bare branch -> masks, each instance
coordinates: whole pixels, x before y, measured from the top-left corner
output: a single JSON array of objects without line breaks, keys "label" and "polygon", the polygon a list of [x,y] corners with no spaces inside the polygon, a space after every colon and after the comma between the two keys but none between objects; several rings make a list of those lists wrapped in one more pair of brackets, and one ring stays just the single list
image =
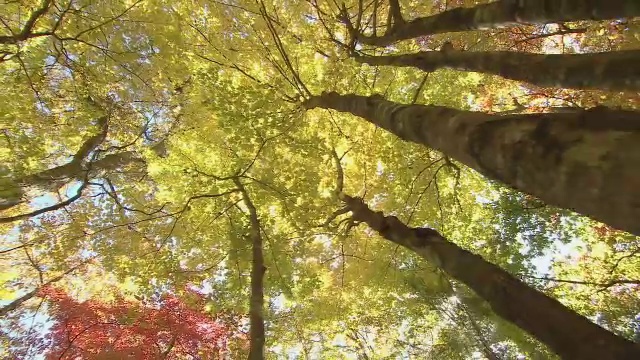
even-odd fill
[{"label": "bare branch", "polygon": [[521,277],[531,278],[533,279],[542,280],[560,283],[565,283],[581,285],[601,287],[602,289],[600,291],[604,290],[615,285],[624,284],[640,284],[640,280],[632,279],[617,279],[606,282],[596,282],[576,280],[563,279],[559,279],[545,276],[541,277],[533,276],[532,275],[520,274]]},{"label": "bare branch", "polygon": [[43,214],[48,212],[57,210],[65,207],[79,199],[82,195],[83,190],[87,187],[89,183],[85,181],[79,188],[76,194],[66,200],[56,204],[27,213],[17,215],[13,216],[0,218],[0,223],[8,223],[35,216]]},{"label": "bare branch", "polygon": [[40,286],[33,290],[14,300],[0,309],[0,317],[4,316],[8,313],[16,309],[25,302],[36,296],[40,290],[44,289],[43,288],[61,280],[67,275],[71,273],[90,262],[93,259],[88,259],[77,265],[68,269],[68,270],[61,274],[47,281]]}]

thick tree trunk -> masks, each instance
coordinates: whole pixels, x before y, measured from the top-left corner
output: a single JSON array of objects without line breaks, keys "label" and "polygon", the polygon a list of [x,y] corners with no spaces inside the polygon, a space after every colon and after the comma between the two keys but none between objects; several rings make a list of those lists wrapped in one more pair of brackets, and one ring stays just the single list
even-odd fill
[{"label": "thick tree trunk", "polygon": [[396,20],[392,27],[382,36],[366,36],[350,29],[352,35],[359,43],[375,46],[386,46],[398,41],[424,36],[449,32],[459,32],[471,30],[503,27],[521,23],[545,23],[565,21],[590,20],[602,20],[640,16],[640,1],[636,0],[501,0],[469,8],[457,8],[437,14],[408,21]]},{"label": "thick tree trunk", "polygon": [[373,65],[405,66],[418,68],[428,72],[441,68],[449,68],[464,71],[473,71],[498,75],[506,78],[525,82],[544,87],[559,87],[581,89],[629,90],[636,91],[640,90],[640,50],[610,52],[586,54],[537,54],[501,51],[489,52],[477,52],[459,51],[443,47],[442,51],[419,52],[414,54],[387,56],[355,56],[356,61]]},{"label": "thick tree trunk", "polygon": [[588,360],[617,359],[640,359],[640,345],[634,343],[616,335],[591,322],[560,303],[519,280],[501,268],[466,250],[449,241],[433,229],[408,227],[393,216],[385,216],[380,212],[374,212],[359,199],[341,193],[340,198],[345,202],[354,220],[364,222],[386,239],[410,249],[454,278],[468,286],[487,302],[496,314],[516,325],[545,344],[564,359]]},{"label": "thick tree trunk", "polygon": [[598,107],[593,109],[559,113],[519,114],[501,116],[437,106],[405,105],[388,101],[379,96],[342,95],[332,92],[313,97],[305,102],[304,106],[309,109],[317,107],[351,113],[393,133],[402,139],[425,145],[440,151],[491,178],[495,179],[524,192],[538,197],[548,204],[573,210],[623,230],[640,235],[640,150],[640,113]]},{"label": "thick tree trunk", "polygon": [[250,228],[250,237],[252,241],[252,263],[250,287],[251,289],[249,314],[250,320],[250,350],[248,360],[264,360],[265,335],[264,316],[263,308],[264,304],[264,275],[266,270],[263,253],[263,244],[257,211],[241,181],[237,177],[232,180],[240,190],[242,194],[244,202],[247,207],[249,212]]}]

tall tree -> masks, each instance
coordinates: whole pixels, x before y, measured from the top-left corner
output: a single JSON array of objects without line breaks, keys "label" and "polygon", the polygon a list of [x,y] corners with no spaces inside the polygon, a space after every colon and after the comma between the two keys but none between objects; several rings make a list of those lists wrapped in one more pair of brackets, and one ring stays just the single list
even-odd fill
[{"label": "tall tree", "polygon": [[475,170],[515,188],[538,197],[549,204],[571,209],[632,233],[640,234],[640,226],[636,220],[640,214],[637,204],[640,200],[640,193],[634,185],[639,176],[634,165],[640,163],[640,149],[631,151],[640,139],[640,126],[637,112],[598,107],[588,110],[578,109],[561,113],[498,115],[459,110],[446,107],[395,103],[378,96],[343,95],[331,92],[310,98],[303,104],[307,109],[322,108],[346,112],[363,118],[405,140],[420,143],[443,152]]},{"label": "tall tree", "polygon": [[344,193],[344,176],[339,157],[334,151],[333,156],[337,166],[336,196],[345,204],[344,211],[351,212],[353,221],[365,223],[386,239],[413,251],[442,270],[453,278],[467,285],[489,304],[496,314],[515,324],[547,345],[562,358],[571,359],[599,359],[610,357],[624,359],[640,356],[640,345],[613,334],[595,324],[566,307],[556,300],[531,287],[499,267],[468,251],[461,248],[445,238],[434,229],[422,227],[410,228],[393,216],[386,216],[382,213],[371,210],[360,198],[356,198]]},{"label": "tall tree", "polygon": [[250,320],[250,345],[249,360],[260,360],[264,359],[265,335],[265,330],[263,310],[264,304],[264,276],[266,269],[264,264],[263,245],[260,222],[258,216],[257,211],[247,191],[239,178],[235,177],[233,181],[242,194],[243,201],[248,210],[248,214],[250,222],[249,238],[251,239],[252,258],[251,263],[250,300],[249,312]]},{"label": "tall tree", "polygon": [[[348,37],[354,31],[378,37],[389,8],[383,0],[346,1],[345,8],[330,0],[293,1],[161,0],[148,1],[60,0],[6,3],[0,10],[0,80],[0,176],[12,185],[22,181],[30,206],[41,209],[26,213],[26,203],[3,211],[0,226],[0,301],[12,302],[91,255],[96,263],[55,283],[68,294],[101,294],[108,282],[123,292],[154,301],[170,296],[188,305],[191,296],[180,289],[193,287],[203,294],[206,314],[236,313],[246,333],[228,352],[233,359],[261,353],[266,357],[365,357],[461,359],[482,354],[488,358],[554,358],[553,351],[524,330],[530,320],[513,321],[508,310],[497,315],[482,297],[492,298],[498,310],[502,296],[473,291],[416,253],[355,224],[343,211],[334,222],[325,223],[327,208],[335,206],[333,169],[326,149],[339,148],[348,177],[348,192],[420,233],[425,227],[494,265],[505,272],[553,295],[568,307],[618,335],[634,339],[637,302],[637,239],[599,224],[497,183],[487,169],[504,172],[498,175],[547,187],[556,154],[599,159],[600,152],[613,148],[610,127],[630,125],[622,120],[594,124],[598,110],[603,118],[625,118],[637,109],[638,94],[598,90],[616,82],[619,89],[625,75],[605,81],[597,75],[571,77],[592,85],[592,90],[546,89],[487,75],[492,68],[537,84],[554,84],[536,75],[524,77],[523,68],[501,64],[499,70],[482,61],[477,67],[436,61],[443,69],[426,73],[411,66],[364,66],[346,57],[345,49],[369,56],[391,56],[441,48],[446,41],[456,45],[450,54],[458,60],[513,49],[538,53],[597,53],[602,58],[638,49],[639,18],[619,19],[634,12],[613,6],[606,16],[600,1],[579,7],[555,8],[561,2],[510,2],[466,1],[393,2],[391,27],[399,27],[397,19],[434,14],[476,14],[495,18],[436,23],[464,30],[480,23],[491,30],[430,34],[380,50]],[[429,133],[429,146],[400,139],[375,123],[358,119],[348,112],[304,111],[299,103],[323,102],[322,90],[357,95],[376,105],[387,98],[392,106],[378,106],[384,116],[433,110],[428,117],[468,124],[461,135],[447,129]],[[48,326],[41,321],[49,308],[33,300],[24,302],[1,318],[0,357],[10,357],[18,335],[46,335]],[[101,132],[96,120],[108,114],[108,136],[80,161],[81,172],[67,171],[85,142]],[[596,195],[577,192],[605,179],[595,176],[577,183],[571,194],[601,201]],[[618,163],[622,179],[633,179],[632,164],[638,161],[631,152]],[[51,170],[64,172],[62,180],[43,180],[32,187],[25,179]],[[259,313],[269,330],[249,341]],[[479,160],[463,148],[472,142],[483,152]],[[262,246],[263,275],[254,253],[258,239]],[[578,320],[581,329],[594,335],[601,330]],[[167,147],[164,157],[152,151],[158,142]],[[253,226],[249,203],[253,204],[260,228]],[[353,15],[353,29],[345,28],[346,11]],[[159,340],[161,351],[171,341],[164,332]],[[482,165],[484,177],[463,164]],[[560,19],[582,19],[573,23],[541,23]],[[262,281],[261,306],[256,299],[258,279]],[[44,356],[42,350],[32,349],[24,357]],[[593,22],[591,10],[610,21]],[[614,72],[608,65],[594,64],[593,69]],[[403,134],[417,142],[421,130]],[[482,127],[477,139],[461,139]],[[536,179],[521,178],[521,166]],[[101,162],[121,156],[117,166]],[[583,136],[584,149],[571,142]],[[614,69],[634,75],[634,67]],[[234,180],[246,188],[248,202]],[[490,278],[468,283],[494,284]],[[113,306],[129,303],[118,296]],[[395,104],[415,104],[411,111]],[[631,150],[637,135],[628,135]],[[491,135],[486,147],[479,137]]]},{"label": "tall tree", "polygon": [[500,268],[450,242],[435,230],[428,228],[411,228],[402,223],[395,216],[385,216],[380,212],[374,212],[359,199],[342,193],[341,199],[345,202],[347,209],[353,213],[353,220],[365,223],[386,239],[412,250],[426,260],[435,264],[453,277],[471,288],[488,303],[496,314],[513,323],[529,333],[548,346],[556,353],[565,359],[600,359],[610,357],[623,359],[640,357],[640,345],[618,336],[604,329],[566,307],[556,300],[531,287]]},{"label": "tall tree", "polygon": [[517,52],[478,52],[455,50],[450,43],[446,43],[439,51],[424,51],[408,54],[381,56],[355,55],[354,59],[358,62],[374,65],[409,66],[429,72],[442,68],[449,68],[462,71],[472,71],[498,75],[509,79],[526,82],[543,87],[559,87],[581,89],[593,89],[625,91],[637,91],[640,87],[640,70],[634,65],[640,61],[640,51],[636,50],[586,54],[533,54]]},{"label": "tall tree", "polygon": [[[345,7],[341,13],[343,21],[347,24],[350,33],[359,43],[376,46],[386,46],[398,41],[424,36],[442,33],[457,32],[508,26],[520,23],[543,23],[585,20],[601,20],[640,16],[640,8],[634,0],[617,0],[611,1],[601,0],[591,1],[587,3],[581,0],[561,0],[553,2],[537,0],[501,0],[479,5],[472,7],[460,7],[429,16],[416,18],[408,21],[403,18],[401,8],[398,0],[389,0],[388,22],[384,35],[365,35],[358,28],[360,24],[353,25]],[[362,19],[363,6],[359,6],[357,18]],[[373,24],[374,29],[378,24]]]}]

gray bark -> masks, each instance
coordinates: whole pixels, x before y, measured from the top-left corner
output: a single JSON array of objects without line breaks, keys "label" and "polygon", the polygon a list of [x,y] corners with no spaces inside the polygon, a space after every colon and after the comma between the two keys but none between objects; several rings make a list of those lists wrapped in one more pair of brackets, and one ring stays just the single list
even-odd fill
[{"label": "gray bark", "polygon": [[[399,41],[430,35],[451,32],[459,32],[503,27],[529,23],[540,23],[563,22],[583,20],[605,20],[640,16],[640,1],[634,0],[501,0],[468,8],[457,8],[445,11],[434,15],[406,21],[397,15],[393,17],[393,23],[382,36],[367,36],[355,30],[352,25],[347,24],[351,35],[357,41],[363,44],[375,46],[387,46]],[[392,4],[392,10],[393,14],[399,14],[399,7]]]},{"label": "gray bark", "polygon": [[385,65],[405,67],[414,67],[429,72],[442,68],[479,72],[497,75],[510,79],[529,83],[543,87],[556,87],[582,89],[597,89],[617,91],[640,91],[640,50],[636,50],[583,54],[536,54],[504,51],[480,52],[459,51],[444,46],[442,51],[428,51],[409,54],[386,56],[354,56],[356,61],[372,65]]},{"label": "gray bark", "polygon": [[516,114],[502,116],[438,106],[408,105],[391,102],[380,96],[341,95],[333,92],[313,97],[304,103],[304,107],[332,109],[356,115],[408,141],[419,143],[440,151],[489,177],[526,193],[536,196],[548,204],[573,210],[619,229],[640,235],[640,153],[640,113],[599,107],[592,109],[558,113]]},{"label": "gray bark", "polygon": [[439,268],[452,277],[468,286],[488,303],[496,314],[519,327],[545,344],[564,359],[587,360],[618,359],[640,359],[640,345],[620,337],[593,323],[556,300],[529,286],[499,267],[449,241],[435,230],[427,228],[410,228],[392,216],[385,216],[380,212],[374,212],[360,199],[342,193],[340,197],[351,212],[354,220],[364,222],[386,239],[409,249]]}]

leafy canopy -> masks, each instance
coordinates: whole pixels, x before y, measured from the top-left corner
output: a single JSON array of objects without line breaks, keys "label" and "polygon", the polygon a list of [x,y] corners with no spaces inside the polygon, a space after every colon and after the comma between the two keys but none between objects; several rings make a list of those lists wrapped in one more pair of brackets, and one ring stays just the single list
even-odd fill
[{"label": "leafy canopy", "polygon": [[[0,349],[17,354],[47,354],[53,357],[131,354],[152,359],[167,351],[174,358],[229,352],[241,358],[246,350],[246,339],[236,333],[246,331],[251,253],[246,208],[230,177],[239,176],[257,209],[265,239],[267,348],[270,357],[341,358],[351,356],[457,359],[477,356],[551,358],[545,348],[511,325],[496,317],[480,298],[433,267],[360,226],[352,227],[344,214],[328,225],[324,221],[340,206],[332,196],[335,179],[331,148],[343,156],[345,190],[412,226],[432,226],[453,241],[518,276],[617,333],[632,338],[639,335],[637,314],[640,242],[636,239],[500,186],[431,149],[404,142],[360,119],[338,112],[302,111],[299,96],[328,91],[369,95],[376,93],[396,102],[440,105],[491,112],[541,112],[569,106],[586,108],[599,104],[637,110],[638,94],[539,88],[490,75],[441,70],[425,74],[412,68],[374,67],[353,62],[338,43],[349,38],[334,1],[126,0],[7,1],[0,12],[0,196],[24,201],[0,211],[3,219],[69,201],[65,206],[0,224],[0,299],[4,305],[55,280],[55,287],[48,287],[0,320],[7,339]],[[437,50],[446,40],[466,50],[515,50],[535,52],[591,52],[638,48],[638,19],[620,21],[563,23],[433,35],[394,44],[393,51]],[[449,8],[487,2],[485,1],[401,1],[405,18],[434,14]],[[367,15],[376,11],[379,25],[389,12],[384,1],[367,2]],[[35,333],[50,333],[49,342],[22,346]],[[63,168],[53,180],[41,181],[46,170]],[[80,149],[101,134],[100,142],[83,153]],[[203,295],[196,298],[183,288],[194,285]],[[47,324],[34,325],[42,314],[51,316]],[[355,13],[359,2],[349,1],[344,6]],[[104,302],[105,293],[120,293]],[[106,133],[99,119],[107,118]],[[32,174],[40,180],[27,183]]]}]

